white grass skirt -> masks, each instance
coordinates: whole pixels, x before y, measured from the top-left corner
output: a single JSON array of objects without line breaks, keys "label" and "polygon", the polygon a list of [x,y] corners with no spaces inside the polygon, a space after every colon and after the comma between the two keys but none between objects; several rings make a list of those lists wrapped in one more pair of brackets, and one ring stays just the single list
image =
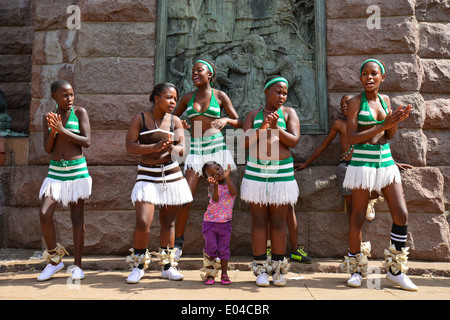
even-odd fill
[{"label": "white grass skirt", "polygon": [[136,201],[142,202],[146,202],[161,206],[168,205],[181,205],[187,203],[192,202],[193,198],[188,184],[182,173],[182,172],[177,161],[164,164],[152,165],[146,165],[142,164],[138,166],[138,173],[137,180],[132,191],[131,199],[134,205]]},{"label": "white grass skirt", "polygon": [[136,201],[142,202],[146,202],[161,206],[168,205],[182,205],[193,201],[193,198],[187,182],[184,178],[178,181],[167,183],[164,188],[164,184],[144,181],[136,182],[132,191],[131,199],[134,205]]},{"label": "white grass skirt", "polygon": [[53,178],[46,177],[41,187],[39,194],[39,198],[41,201],[43,197],[49,197],[63,204],[63,206],[67,206],[71,202],[77,203],[80,199],[87,200],[91,194],[92,188],[92,179],[89,175],[89,177],[73,180],[64,181],[52,179]]},{"label": "white grass skirt", "polygon": [[395,165],[387,167],[382,167],[378,168],[368,167],[360,166],[362,167],[357,167],[349,165],[347,169],[343,185],[344,188],[353,189],[363,189],[371,191],[376,191],[381,192],[381,189],[393,183],[400,184],[401,182],[401,178],[399,170],[397,166]]},{"label": "white grass skirt", "polygon": [[244,178],[241,184],[241,199],[246,202],[264,205],[284,205],[288,204],[295,205],[298,199],[299,193],[298,183],[294,180],[292,181],[270,182],[264,182],[252,180]]},{"label": "white grass skirt", "polygon": [[393,183],[401,183],[401,178],[399,170],[392,157],[389,144],[387,143],[382,145],[360,144],[354,145],[354,148],[351,161],[347,169],[343,185],[344,188],[353,189],[363,189],[371,191],[376,191],[380,192],[382,188]]}]

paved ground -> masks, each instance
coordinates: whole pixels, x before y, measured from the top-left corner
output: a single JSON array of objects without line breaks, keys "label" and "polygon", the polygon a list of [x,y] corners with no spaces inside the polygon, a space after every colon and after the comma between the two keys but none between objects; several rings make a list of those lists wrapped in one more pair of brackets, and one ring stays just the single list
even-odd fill
[{"label": "paved ground", "polygon": [[[327,259],[315,259],[311,265],[301,265],[297,263],[291,263],[291,271],[287,276],[287,286],[281,288],[273,286],[262,288],[255,286],[255,278],[249,268],[251,260],[247,257],[236,257],[230,263],[229,275],[232,282],[229,286],[222,285],[218,282],[211,286],[204,286],[200,278],[201,257],[186,257],[180,263],[180,270],[185,277],[184,281],[171,281],[160,278],[160,273],[157,269],[156,262],[151,263],[155,266],[148,270],[138,285],[127,284],[125,280],[129,272],[123,257],[85,257],[83,261],[86,277],[83,281],[76,282],[72,281],[65,269],[73,262],[70,257],[64,259],[66,268],[58,273],[50,281],[37,282],[36,277],[45,265],[39,258],[38,252],[23,250],[1,249],[0,254],[0,300],[14,299],[25,300],[79,300],[177,300],[188,301],[199,300],[206,304],[208,300],[232,301],[253,300],[253,303],[262,303],[268,300],[430,300],[450,300],[450,263],[430,263],[410,262],[411,279],[419,288],[418,292],[403,291],[385,279],[380,261],[370,261],[375,273],[358,288],[350,288],[345,285],[348,275],[339,272],[339,260]],[[183,312],[180,306],[179,313]]]}]

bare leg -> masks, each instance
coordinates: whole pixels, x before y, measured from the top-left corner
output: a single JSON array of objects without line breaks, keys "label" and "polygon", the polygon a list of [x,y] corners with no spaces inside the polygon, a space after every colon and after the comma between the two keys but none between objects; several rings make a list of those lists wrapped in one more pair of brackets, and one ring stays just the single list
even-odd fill
[{"label": "bare leg", "polygon": [[175,221],[177,213],[179,206],[165,206],[160,209],[160,224],[161,228],[160,239],[160,247],[165,248],[170,247],[171,249],[174,245],[175,239]]},{"label": "bare leg", "polygon": [[84,243],[85,235],[84,212],[84,200],[80,199],[77,203],[70,203],[71,217],[72,224],[73,228],[74,254],[74,264],[81,268],[83,263],[81,262],[82,258]]},{"label": "bare leg", "polygon": [[258,256],[262,255],[266,253],[267,231],[267,226],[269,218],[269,210],[267,206],[260,206],[259,204],[255,204],[251,203],[250,206],[251,217],[252,221],[251,226],[251,233],[253,253],[254,256]]},{"label": "bare leg", "polygon": [[362,230],[363,224],[365,220],[365,216],[369,199],[369,191],[361,189],[352,189],[352,212],[349,221],[349,230],[348,235],[349,249],[351,254],[359,253],[361,245],[362,239]]},{"label": "bare leg", "polygon": [[46,242],[47,250],[52,250],[57,246],[56,239],[56,234],[53,219],[54,213],[57,203],[54,199],[45,196],[42,200],[40,209],[39,214],[41,228],[45,242]]},{"label": "bare leg", "polygon": [[298,247],[298,225],[296,216],[294,206],[290,205],[288,207],[286,218],[287,227],[288,227],[290,243],[292,252],[296,250]]},{"label": "bare leg", "polygon": [[346,196],[344,196],[345,200],[346,207],[346,211],[348,214],[348,215],[349,221],[351,216],[352,210],[352,196],[350,195]]},{"label": "bare leg", "polygon": [[286,235],[287,228],[286,225],[286,216],[288,209],[288,205],[282,205],[278,206],[272,205],[269,208],[269,214],[270,228],[272,247],[272,258],[274,254],[279,255],[283,255],[285,254],[287,238]]},{"label": "bare leg", "polygon": [[[175,237],[183,237],[185,228],[189,215],[190,207],[192,203],[187,204],[183,205],[179,208],[176,219],[175,230]],[[198,185],[202,177],[197,175],[193,170],[186,170],[185,177],[187,181],[193,196],[195,195]]]},{"label": "bare leg", "polygon": [[393,223],[397,225],[402,226],[407,225],[408,221],[408,213],[403,191],[402,184],[391,184],[382,189],[384,198],[385,198],[391,212]]},{"label": "bare leg", "polygon": [[221,266],[222,272],[221,270],[222,274],[221,272],[222,275],[227,275],[228,261],[229,260],[221,260]]},{"label": "bare leg", "polygon": [[153,219],[154,213],[154,205],[150,203],[146,202],[136,202],[135,204],[136,218],[136,222],[134,234],[134,249],[147,249],[148,245],[150,231],[150,227]]}]

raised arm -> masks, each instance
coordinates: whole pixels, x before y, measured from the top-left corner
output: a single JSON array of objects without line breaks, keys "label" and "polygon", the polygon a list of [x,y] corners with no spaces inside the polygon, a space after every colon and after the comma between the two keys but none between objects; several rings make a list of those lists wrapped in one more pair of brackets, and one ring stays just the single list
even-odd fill
[{"label": "raised arm", "polygon": [[53,151],[54,146],[55,142],[56,134],[57,133],[54,129],[49,126],[49,120],[50,114],[46,114],[43,118],[43,135],[44,149],[46,153],[51,154]]},{"label": "raised arm", "polygon": [[386,138],[391,139],[395,134],[398,123],[406,119],[411,111],[412,107],[410,104],[406,107],[400,106],[393,112],[390,108],[390,102],[388,101],[388,113],[383,123],[375,125],[368,129],[363,131],[358,131],[358,116],[360,101],[360,95],[351,99],[348,104],[347,127],[347,136],[349,144],[357,144],[365,141],[382,132],[384,132]]},{"label": "raised arm", "polygon": [[338,120],[336,120],[333,124],[331,128],[329,133],[324,141],[315,149],[313,153],[308,159],[305,163],[295,164],[295,168],[300,170],[304,169],[308,166],[324,152],[337,135],[339,131],[338,130]]},{"label": "raised arm", "polygon": [[186,111],[188,104],[194,93],[192,91],[191,93],[185,94],[180,100],[174,111],[171,113],[174,115],[178,117],[179,117]]}]

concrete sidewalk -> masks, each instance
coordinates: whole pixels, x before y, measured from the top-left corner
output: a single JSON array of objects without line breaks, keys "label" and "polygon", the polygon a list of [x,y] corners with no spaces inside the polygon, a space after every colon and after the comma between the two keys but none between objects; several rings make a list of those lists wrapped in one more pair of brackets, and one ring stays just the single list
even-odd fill
[{"label": "concrete sidewalk", "polygon": [[36,277],[46,264],[39,259],[40,253],[32,250],[2,249],[0,253],[0,300],[15,299],[37,300],[41,299],[78,300],[187,300],[252,300],[256,301],[275,300],[403,300],[450,300],[450,263],[422,262],[411,261],[409,265],[410,269],[408,273],[413,281],[419,288],[418,292],[403,291],[385,279],[381,261],[374,260],[369,263],[374,273],[366,280],[361,288],[350,288],[346,286],[347,275],[339,271],[340,259],[313,259],[313,263],[307,265],[291,262],[291,272],[286,275],[287,286],[281,288],[273,286],[262,288],[255,286],[255,278],[250,269],[251,257],[233,257],[229,264],[231,285],[221,285],[219,281],[211,286],[206,286],[201,282],[199,269],[202,265],[202,259],[198,256],[183,257],[178,267],[185,277],[184,281],[171,281],[160,278],[157,262],[152,262],[151,266],[138,284],[132,285],[125,283],[129,272],[125,257],[111,256],[86,256],[83,260],[83,266],[86,276],[84,280],[75,282],[71,280],[70,275],[65,269],[74,262],[72,257],[64,257],[65,268],[47,282],[37,282]]}]

